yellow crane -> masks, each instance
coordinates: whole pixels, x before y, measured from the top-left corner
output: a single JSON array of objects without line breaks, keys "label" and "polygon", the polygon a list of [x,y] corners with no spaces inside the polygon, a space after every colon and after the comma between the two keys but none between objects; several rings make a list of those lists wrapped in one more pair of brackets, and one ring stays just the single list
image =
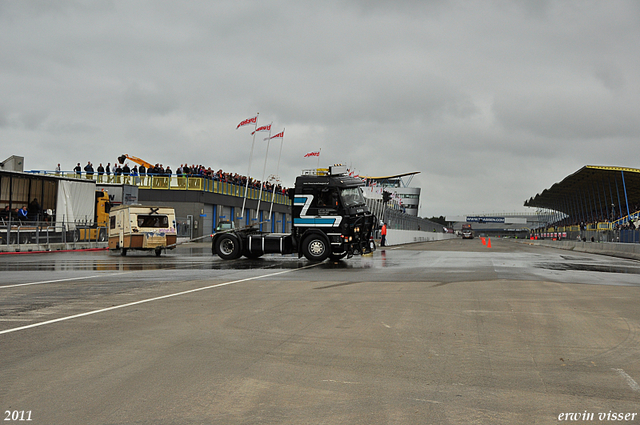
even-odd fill
[{"label": "yellow crane", "polygon": [[154,167],[153,165],[137,157],[128,155],[129,154],[124,154],[119,157],[118,158],[118,162],[119,160],[120,164],[124,164],[125,160],[128,159],[139,164],[144,166],[147,170]]}]

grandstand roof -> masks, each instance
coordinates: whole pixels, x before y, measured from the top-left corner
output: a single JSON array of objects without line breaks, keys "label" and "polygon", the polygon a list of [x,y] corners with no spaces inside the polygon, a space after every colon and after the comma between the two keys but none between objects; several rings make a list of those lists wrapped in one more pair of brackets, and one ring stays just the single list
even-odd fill
[{"label": "grandstand roof", "polygon": [[640,169],[610,166],[597,166],[587,165],[552,186],[526,201],[523,206],[551,209],[568,213],[572,207],[570,203],[577,199],[582,205],[592,204],[594,211],[601,207],[595,205],[605,202],[605,206],[613,204],[618,205],[620,200],[620,204],[625,205],[625,186],[629,207],[640,204]]},{"label": "grandstand roof", "polygon": [[410,173],[406,173],[388,176],[378,176],[380,177],[366,176],[360,175],[360,178],[363,178],[373,180],[385,180],[389,179],[400,178],[405,176],[414,175],[419,173],[421,172],[408,172]]}]

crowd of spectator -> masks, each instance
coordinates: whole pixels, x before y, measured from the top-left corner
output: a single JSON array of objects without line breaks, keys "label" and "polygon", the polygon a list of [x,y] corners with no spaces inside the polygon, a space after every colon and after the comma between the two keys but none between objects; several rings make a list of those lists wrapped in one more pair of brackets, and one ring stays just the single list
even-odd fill
[{"label": "crowd of spectator", "polygon": [[32,221],[37,221],[42,218],[41,213],[41,208],[37,198],[34,198],[28,205],[24,205],[20,208],[10,209],[9,205],[6,205],[2,211],[0,211],[0,219],[4,221],[19,221],[23,222]]},{"label": "crowd of spectator", "polygon": [[[109,162],[105,167],[101,162],[95,170],[90,160],[83,168],[79,162],[73,170],[77,177],[81,177],[84,171],[85,177],[92,180],[97,173],[97,181],[104,182],[119,181],[120,176],[140,177],[138,181],[144,183],[144,178],[150,176],[162,176],[169,177],[173,176],[182,177],[200,177],[215,181],[225,182],[260,190],[261,186],[263,191],[270,193],[274,190],[276,194],[286,195],[289,190],[278,183],[275,184],[269,181],[262,182],[249,176],[247,184],[247,176],[236,173],[225,172],[221,169],[215,171],[210,167],[206,167],[203,165],[195,165],[181,164],[174,173],[169,166],[165,167],[159,163],[147,168],[143,165],[134,165],[132,169],[127,162],[121,163],[118,159],[113,165]],[[56,172],[60,173],[60,164],[57,165]]]},{"label": "crowd of spectator", "polygon": [[[581,230],[586,230],[589,226],[598,224],[599,223],[614,223],[622,217],[627,217],[626,205],[621,216],[615,207],[610,209],[608,214],[588,213],[588,219],[586,220],[575,219],[574,217],[567,217],[554,223],[554,226],[560,227],[573,226],[579,226]],[[615,223],[614,228],[617,230],[629,229],[634,230],[638,228],[631,220],[624,223]],[[633,217],[636,212],[640,211],[640,205],[629,206],[629,210]]]}]

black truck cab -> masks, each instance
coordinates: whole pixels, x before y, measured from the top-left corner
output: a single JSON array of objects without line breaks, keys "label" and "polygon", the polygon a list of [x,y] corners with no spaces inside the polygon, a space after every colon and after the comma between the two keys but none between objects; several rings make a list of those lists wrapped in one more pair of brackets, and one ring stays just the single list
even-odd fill
[{"label": "black truck cab", "polygon": [[250,227],[214,235],[212,250],[224,259],[232,259],[244,255],[248,257],[258,257],[265,253],[277,253],[286,254],[297,253],[299,257],[304,256],[311,261],[323,261],[328,258],[334,260],[372,252],[375,248],[372,235],[377,220],[367,208],[361,188],[364,184],[361,179],[351,177],[346,174],[346,168],[342,166],[334,166],[327,169],[313,170],[297,177],[294,190],[290,195],[292,202],[292,234],[264,233]]}]

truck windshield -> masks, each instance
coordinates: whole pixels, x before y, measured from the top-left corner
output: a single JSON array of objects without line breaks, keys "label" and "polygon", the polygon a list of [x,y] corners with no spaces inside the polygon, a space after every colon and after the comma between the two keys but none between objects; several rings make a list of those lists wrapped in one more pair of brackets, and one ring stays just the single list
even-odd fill
[{"label": "truck windshield", "polygon": [[343,206],[347,207],[351,207],[365,204],[364,198],[359,188],[355,187],[356,188],[347,188],[342,190],[340,194],[342,200]]},{"label": "truck windshield", "polygon": [[137,221],[138,227],[155,228],[168,228],[169,226],[168,217],[164,215],[137,215]]}]

